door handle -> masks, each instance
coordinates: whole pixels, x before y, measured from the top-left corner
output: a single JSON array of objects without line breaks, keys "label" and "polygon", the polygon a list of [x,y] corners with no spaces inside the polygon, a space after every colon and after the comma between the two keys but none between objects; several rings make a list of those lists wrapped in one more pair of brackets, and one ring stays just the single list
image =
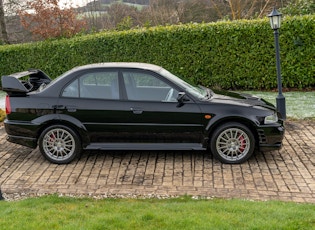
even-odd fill
[{"label": "door handle", "polygon": [[67,111],[70,112],[76,112],[77,108],[76,110],[76,106],[66,106]]},{"label": "door handle", "polygon": [[63,105],[53,105],[52,108],[55,109],[63,109],[66,107]]},{"label": "door handle", "polygon": [[129,109],[135,114],[142,114],[143,112],[144,111],[140,108],[133,108],[133,107]]}]

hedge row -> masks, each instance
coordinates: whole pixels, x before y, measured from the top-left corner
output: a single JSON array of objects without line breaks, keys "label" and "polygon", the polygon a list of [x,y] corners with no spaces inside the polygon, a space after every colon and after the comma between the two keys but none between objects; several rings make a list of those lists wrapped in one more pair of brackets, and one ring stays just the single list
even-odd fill
[{"label": "hedge row", "polygon": [[[228,89],[269,89],[277,87],[275,60],[274,37],[267,18],[262,20],[246,20],[201,24],[192,24],[147,28],[117,32],[105,32],[66,39],[8,46],[0,46],[0,75],[3,75],[25,70],[29,68],[40,68],[53,78],[73,67],[84,64],[100,62],[116,62],[120,61],[153,63],[162,66],[177,75],[188,81],[203,85]],[[284,18],[280,32],[281,70],[282,69],[283,87],[294,87],[302,89],[315,86],[315,15]]]}]

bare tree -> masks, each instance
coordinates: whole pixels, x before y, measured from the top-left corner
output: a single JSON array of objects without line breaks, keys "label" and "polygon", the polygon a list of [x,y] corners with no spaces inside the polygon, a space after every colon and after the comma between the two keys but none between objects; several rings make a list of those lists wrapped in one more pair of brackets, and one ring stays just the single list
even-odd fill
[{"label": "bare tree", "polygon": [[7,31],[6,26],[5,16],[4,9],[3,0],[0,0],[0,21],[1,33],[2,39],[4,43],[9,44],[9,40]]},{"label": "bare tree", "polygon": [[197,22],[198,23],[203,22],[216,21],[218,17],[216,10],[213,8],[211,2],[208,0],[191,0],[187,1],[178,1],[177,6],[176,4],[176,9],[178,20],[181,23]]},{"label": "bare tree", "polygon": [[135,25],[134,22],[138,24],[139,23],[137,15],[138,15],[138,11],[135,7],[120,3],[114,3],[109,7],[107,9],[108,17],[109,21],[115,29],[116,26],[126,20],[128,18],[129,18],[131,23],[133,23],[129,26],[132,27]]},{"label": "bare tree", "polygon": [[[20,22],[19,16],[18,16],[17,12],[25,9],[26,5],[24,0],[1,0],[0,3],[1,3],[0,10],[3,10],[3,14],[4,18],[2,16],[0,20],[1,21],[0,28],[3,31],[5,27],[5,31],[8,38],[8,39],[7,43],[4,39],[5,35],[0,35],[0,37],[2,37],[4,43],[13,44],[11,43],[16,43],[27,42],[31,41],[30,36],[28,32],[24,30]],[[3,26],[1,25],[5,23]]]},{"label": "bare tree", "polygon": [[104,28],[104,21],[107,20],[106,12],[104,8],[101,4],[100,1],[94,0],[89,2],[88,2],[85,7],[81,7],[79,10],[79,13],[84,14],[89,27],[92,31],[98,30]]},{"label": "bare tree", "polygon": [[269,9],[276,4],[276,0],[171,0],[151,0],[149,6],[143,10],[142,14],[146,21],[150,21],[152,25],[158,25],[173,24],[193,22],[207,22],[225,19],[233,20],[244,19],[248,19],[260,17],[264,17]]},{"label": "bare tree", "polygon": [[142,11],[143,18],[145,21],[149,21],[151,25],[155,26],[155,25],[176,24],[180,21],[179,20],[176,10],[177,5],[179,1],[180,0],[175,0],[171,1],[167,0],[150,0],[150,4],[147,8]]},{"label": "bare tree", "polygon": [[[267,13],[267,12],[271,7],[279,5],[278,1],[276,0],[210,0],[212,7],[216,10],[218,15],[223,19],[224,18],[228,18],[232,20],[246,19],[257,18],[265,17]],[[281,1],[281,4],[283,4],[283,1]]]}]

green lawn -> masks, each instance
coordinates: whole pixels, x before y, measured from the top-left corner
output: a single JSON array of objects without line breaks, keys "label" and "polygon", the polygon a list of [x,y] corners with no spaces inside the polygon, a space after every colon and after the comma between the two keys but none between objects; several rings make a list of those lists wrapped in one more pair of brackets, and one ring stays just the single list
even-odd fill
[{"label": "green lawn", "polygon": [[96,200],[85,198],[71,198],[52,196],[37,198],[31,198],[20,201],[8,202],[0,201],[0,223],[1,229],[17,229],[21,230],[26,229],[73,229],[77,230],[82,229],[174,229],[268,229],[314,229],[315,223],[315,205],[309,204],[298,204],[272,201],[264,202],[258,202],[239,200],[225,200],[221,199],[203,200],[195,200],[190,197],[185,197],[161,200],[157,199],[108,199]]},{"label": "green lawn", "polygon": [[[286,109],[287,117],[289,118],[300,119],[311,118],[315,118],[315,91],[311,91],[309,92],[287,92],[283,93],[286,99]],[[261,97],[275,105],[276,103],[276,98],[278,94],[277,92],[271,92],[251,91],[245,91],[243,92],[248,93]]]},{"label": "green lawn", "polygon": [[4,107],[4,102],[6,93],[4,91],[0,90],[0,109],[3,109]]}]

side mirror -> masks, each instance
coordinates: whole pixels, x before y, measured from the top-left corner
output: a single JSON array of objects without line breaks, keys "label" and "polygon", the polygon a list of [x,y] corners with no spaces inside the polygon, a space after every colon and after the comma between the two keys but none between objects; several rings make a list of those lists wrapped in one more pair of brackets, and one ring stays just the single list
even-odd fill
[{"label": "side mirror", "polygon": [[188,97],[187,97],[185,92],[179,92],[177,98],[178,103],[177,107],[180,107],[184,105],[184,103],[190,101]]}]

